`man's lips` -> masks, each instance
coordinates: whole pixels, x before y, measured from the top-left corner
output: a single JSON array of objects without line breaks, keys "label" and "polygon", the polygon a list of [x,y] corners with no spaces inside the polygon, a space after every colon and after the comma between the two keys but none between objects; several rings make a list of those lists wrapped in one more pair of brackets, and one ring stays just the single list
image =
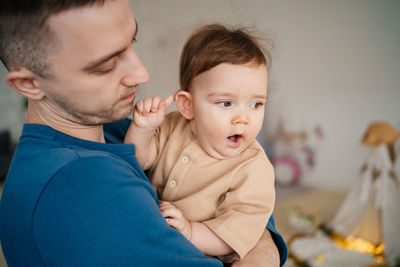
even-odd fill
[{"label": "man's lips", "polygon": [[125,100],[130,99],[135,97],[136,93],[136,91],[133,92],[122,99]]}]

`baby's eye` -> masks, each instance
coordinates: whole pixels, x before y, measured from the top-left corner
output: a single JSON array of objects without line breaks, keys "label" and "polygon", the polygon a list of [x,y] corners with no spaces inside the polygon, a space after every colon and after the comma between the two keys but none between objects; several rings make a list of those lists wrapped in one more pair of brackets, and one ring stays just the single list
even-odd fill
[{"label": "baby's eye", "polygon": [[231,101],[227,100],[223,100],[225,101],[221,101],[217,102],[218,105],[222,107],[228,107],[232,105]]},{"label": "baby's eye", "polygon": [[265,104],[262,102],[255,102],[251,104],[250,105],[251,108],[257,109],[263,106]]}]

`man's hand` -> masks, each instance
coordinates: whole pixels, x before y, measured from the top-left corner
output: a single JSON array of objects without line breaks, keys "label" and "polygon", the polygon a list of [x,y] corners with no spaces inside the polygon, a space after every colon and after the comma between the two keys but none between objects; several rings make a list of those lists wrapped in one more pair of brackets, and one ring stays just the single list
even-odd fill
[{"label": "man's hand", "polygon": [[168,224],[179,231],[180,232],[190,241],[191,239],[191,235],[192,231],[191,227],[191,223],[186,219],[181,211],[169,202],[164,201],[160,203],[159,208],[160,211],[163,216]]},{"label": "man's hand", "polygon": [[160,126],[164,119],[166,110],[174,101],[175,96],[176,92],[175,92],[164,100],[163,100],[158,96],[151,97],[147,97],[141,100],[137,101],[133,113],[133,123],[137,128],[153,130]]},{"label": "man's hand", "polygon": [[235,262],[232,265],[232,267],[258,267],[256,266],[265,267],[265,266],[272,267],[276,267],[280,266],[280,261],[279,252],[274,242],[268,229],[265,229],[263,234],[260,239],[256,245],[241,261]]}]

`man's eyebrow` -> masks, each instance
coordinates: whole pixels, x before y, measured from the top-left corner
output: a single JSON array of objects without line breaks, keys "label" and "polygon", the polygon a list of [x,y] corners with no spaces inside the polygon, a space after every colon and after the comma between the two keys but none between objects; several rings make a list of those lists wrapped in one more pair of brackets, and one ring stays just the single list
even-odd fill
[{"label": "man's eyebrow", "polygon": [[[83,68],[84,71],[88,72],[94,69],[99,66],[108,61],[114,57],[122,53],[126,50],[126,47],[120,49],[119,50],[108,55],[106,55],[102,57],[99,59],[97,59],[92,62],[87,64],[88,65]],[[132,38],[131,42],[135,41],[138,31],[138,25],[136,20],[135,19],[136,28],[135,26],[135,31]]]}]

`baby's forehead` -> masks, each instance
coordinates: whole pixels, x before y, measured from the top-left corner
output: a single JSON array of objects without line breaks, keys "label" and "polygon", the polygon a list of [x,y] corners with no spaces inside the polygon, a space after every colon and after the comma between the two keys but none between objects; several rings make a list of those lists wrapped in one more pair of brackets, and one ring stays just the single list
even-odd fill
[{"label": "baby's forehead", "polygon": [[268,71],[266,65],[262,64],[257,64],[251,63],[241,64],[221,63],[212,68],[197,75],[195,77],[192,81],[190,88],[192,91],[199,90],[203,90],[210,94],[222,94],[226,95],[232,93],[232,94],[243,93],[243,90],[245,93],[266,94],[266,92],[268,81]]}]

